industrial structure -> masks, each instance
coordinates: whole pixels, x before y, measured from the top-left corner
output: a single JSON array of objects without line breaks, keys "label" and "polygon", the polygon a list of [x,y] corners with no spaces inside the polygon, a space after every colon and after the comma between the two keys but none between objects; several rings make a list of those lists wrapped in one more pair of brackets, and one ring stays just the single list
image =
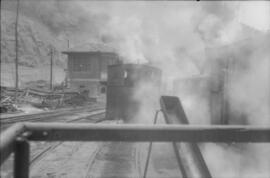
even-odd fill
[{"label": "industrial structure", "polygon": [[139,110],[141,104],[138,98],[135,97],[137,91],[138,91],[147,84],[148,88],[151,88],[151,95],[154,95],[154,97],[158,98],[159,89],[161,84],[161,69],[149,65],[141,64],[120,64],[118,65],[112,65],[108,67],[108,77],[107,88],[108,86],[107,95],[106,118],[111,119],[122,119],[125,121],[129,122],[135,117]]},{"label": "industrial structure", "polygon": [[105,94],[106,90],[104,83],[107,79],[107,66],[119,63],[119,57],[117,54],[115,49],[110,46],[106,44],[100,43],[89,43],[77,46],[76,46],[67,50],[62,52],[68,55],[67,76],[70,89],[77,91],[86,95],[91,98],[97,98],[103,94]]},{"label": "industrial structure", "polygon": [[[245,112],[236,109],[232,104],[234,101],[234,97],[238,84],[249,72],[251,67],[265,59],[266,54],[269,54],[269,41],[270,33],[262,33],[243,25],[242,28],[243,34],[234,42],[230,44],[205,48],[205,54],[208,62],[205,66],[199,69],[202,73],[194,76],[176,79],[173,83],[174,94],[180,95],[182,99],[190,96],[199,98],[199,101],[205,100],[208,106],[211,120],[211,124],[243,124],[245,125],[249,123]],[[236,92],[246,93],[246,90]],[[265,73],[267,79],[269,74]],[[270,105],[270,96],[269,98],[269,107]],[[270,88],[268,85],[268,91]]]}]

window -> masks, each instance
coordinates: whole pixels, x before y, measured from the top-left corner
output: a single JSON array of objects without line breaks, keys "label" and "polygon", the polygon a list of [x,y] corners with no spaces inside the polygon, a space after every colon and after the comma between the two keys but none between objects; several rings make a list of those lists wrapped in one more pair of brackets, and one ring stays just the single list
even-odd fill
[{"label": "window", "polygon": [[106,87],[104,86],[102,87],[101,88],[101,92],[102,94],[106,93]]},{"label": "window", "polygon": [[91,60],[83,59],[75,59],[73,63],[73,71],[78,71],[76,72],[83,71],[90,71],[91,69]]}]

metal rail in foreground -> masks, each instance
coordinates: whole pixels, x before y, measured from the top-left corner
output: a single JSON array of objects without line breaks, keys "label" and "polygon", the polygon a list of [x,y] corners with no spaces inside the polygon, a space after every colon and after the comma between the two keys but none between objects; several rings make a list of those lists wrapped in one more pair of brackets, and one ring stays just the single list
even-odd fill
[{"label": "metal rail in foreground", "polygon": [[[128,142],[133,141],[178,142],[270,142],[270,127],[266,127],[236,126],[231,127],[229,126],[191,126],[183,125],[179,126],[175,125],[159,125],[155,126],[135,125],[107,125],[63,123],[21,123],[13,126],[4,132],[0,137],[1,142],[0,146],[1,160],[1,164],[5,161],[10,154],[16,150],[25,150],[21,152],[17,151],[15,155],[15,160],[22,160],[18,158],[24,158],[29,157],[29,152],[28,144],[17,144],[23,140],[24,142],[33,141],[126,141]],[[21,161],[16,163],[15,169],[14,173],[22,178],[27,176],[29,167],[25,168],[28,164],[26,158],[25,162]],[[20,163],[22,165],[16,165]]]},{"label": "metal rail in foreground", "polygon": [[0,135],[0,144],[1,164],[5,161],[12,152],[15,152],[15,156],[14,177],[27,178],[29,175],[29,152],[30,150],[29,141],[122,141],[133,142],[137,141],[156,142],[190,142],[188,143],[200,142],[270,142],[270,127],[238,126],[211,126],[177,125],[159,125],[155,126],[135,125],[102,125],[79,123],[78,124],[70,123],[19,123],[9,128]]}]

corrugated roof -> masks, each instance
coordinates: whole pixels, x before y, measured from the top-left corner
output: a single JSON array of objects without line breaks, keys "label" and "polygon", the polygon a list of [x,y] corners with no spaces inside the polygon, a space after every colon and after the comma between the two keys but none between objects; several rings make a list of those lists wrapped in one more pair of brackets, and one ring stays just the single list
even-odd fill
[{"label": "corrugated roof", "polygon": [[78,45],[74,47],[67,50],[68,51],[63,51],[63,53],[84,53],[97,52],[112,53],[116,53],[116,49],[111,46],[107,44],[101,43],[86,43],[84,44]]}]

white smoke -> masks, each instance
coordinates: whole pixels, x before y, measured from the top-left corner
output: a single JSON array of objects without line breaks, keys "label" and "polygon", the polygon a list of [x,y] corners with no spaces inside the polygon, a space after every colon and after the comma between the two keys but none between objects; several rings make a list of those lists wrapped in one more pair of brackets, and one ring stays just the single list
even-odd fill
[{"label": "white smoke", "polygon": [[[206,48],[212,48],[217,53],[215,59],[222,61],[230,55],[242,61],[237,64],[237,73],[231,76],[229,95],[233,109],[245,114],[250,124],[269,124],[269,73],[269,52],[265,46],[269,45],[270,38],[263,32],[251,29],[253,36],[250,32],[246,33],[239,14],[240,9],[248,2],[153,2],[92,2],[80,1],[68,3],[54,16],[49,5],[43,8],[49,12],[42,16],[44,23],[48,23],[57,33],[63,33],[66,29],[77,38],[87,40],[96,39],[110,43],[116,47],[126,63],[144,63],[149,62],[161,68],[164,80],[199,76],[208,77],[214,77],[209,69],[213,62],[206,53]],[[203,147],[204,155],[214,177],[270,177],[269,160],[265,155],[269,155],[269,145],[260,144],[253,146],[245,144],[246,148],[237,150],[232,146],[223,146],[210,144]],[[183,89],[175,92],[181,98],[190,123],[209,124],[210,116],[206,93],[200,91],[196,94]],[[138,115],[141,119],[153,117],[156,108],[153,104],[158,99],[150,97],[152,87],[145,84],[139,87],[135,97],[142,102],[142,110]],[[242,49],[238,45],[253,43]],[[223,48],[230,46],[229,55]],[[66,1],[57,3],[61,7]],[[250,12],[255,19],[257,13]],[[59,21],[51,21],[56,17]],[[64,14],[64,21],[60,20]],[[258,36],[262,37],[259,41]]]},{"label": "white smoke", "polygon": [[[226,3],[204,2],[200,5],[187,2],[154,2],[134,2],[130,3],[112,3],[112,9],[107,11],[112,20],[107,24],[103,30],[103,34],[109,41],[117,46],[121,54],[127,62],[140,63],[148,61],[155,64],[163,70],[163,77],[165,80],[169,78],[175,79],[196,76],[203,74],[207,78],[211,73],[207,70],[213,61],[209,60],[205,53],[204,48],[210,48],[217,49],[217,57],[222,60],[231,55],[235,58],[243,61],[244,65],[238,64],[235,67],[239,67],[230,82],[229,98],[230,96],[233,109],[245,114],[250,124],[269,124],[268,105],[268,91],[267,61],[269,54],[266,49],[258,51],[258,45],[266,45],[265,42],[257,42],[258,35],[250,36],[250,33],[245,33],[245,27],[238,21],[237,12],[240,4],[227,2]],[[269,145],[255,145],[247,144],[237,150],[238,145],[224,146],[213,144],[206,144],[203,148],[204,155],[214,177],[269,177],[269,161],[258,151],[262,149],[264,153],[269,153]],[[189,119],[193,123],[207,124],[210,120],[210,117],[207,98],[204,94],[194,94],[190,93],[186,94],[179,90],[177,94],[182,101]],[[134,96],[141,101],[141,112],[138,113],[138,117],[145,122],[153,119],[155,108],[152,100],[156,100],[158,98],[152,98],[147,94],[154,90],[144,84],[139,87],[137,92]],[[256,44],[252,46],[248,46],[244,49],[237,46],[235,50],[223,51],[223,46],[232,46],[251,42]],[[258,164],[255,166],[253,162],[254,158]],[[245,65],[245,58],[249,59]],[[252,52],[247,54],[250,49]]]}]

